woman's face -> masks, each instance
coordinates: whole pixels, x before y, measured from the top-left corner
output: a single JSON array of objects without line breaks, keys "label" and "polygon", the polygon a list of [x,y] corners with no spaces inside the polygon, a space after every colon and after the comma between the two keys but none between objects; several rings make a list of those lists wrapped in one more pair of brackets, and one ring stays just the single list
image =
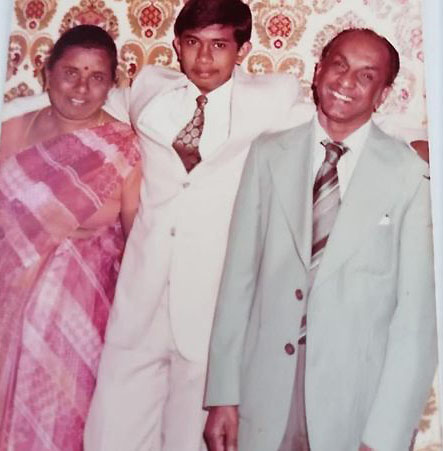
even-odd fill
[{"label": "woman's face", "polygon": [[105,101],[109,90],[113,84],[110,59],[106,51],[102,49],[74,46],[66,48],[61,58],[57,60],[52,69],[47,71],[48,87],[49,95],[53,109],[62,117],[69,120],[79,120],[83,121],[93,117],[97,114]]}]

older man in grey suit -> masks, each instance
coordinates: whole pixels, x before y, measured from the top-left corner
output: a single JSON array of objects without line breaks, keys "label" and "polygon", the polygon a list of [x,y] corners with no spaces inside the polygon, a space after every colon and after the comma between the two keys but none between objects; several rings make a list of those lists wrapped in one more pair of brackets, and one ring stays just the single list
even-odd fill
[{"label": "older man in grey suit", "polygon": [[436,361],[435,313],[428,167],[406,145],[386,135],[371,122],[371,116],[388,94],[399,67],[398,54],[388,41],[369,29],[345,30],[327,45],[316,68],[313,86],[318,108],[313,121],[286,132],[260,137],[252,146],[244,171],[231,224],[230,237],[212,336],[206,402],[210,411],[205,433],[211,451],[326,451],[352,451],[357,450],[406,451],[429,391]]}]

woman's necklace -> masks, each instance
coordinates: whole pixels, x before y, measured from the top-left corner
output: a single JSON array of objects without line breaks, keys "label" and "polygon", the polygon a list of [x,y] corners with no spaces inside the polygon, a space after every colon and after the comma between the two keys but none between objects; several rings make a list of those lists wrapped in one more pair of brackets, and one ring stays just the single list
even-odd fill
[{"label": "woman's necklace", "polygon": [[[66,119],[62,117],[58,114],[55,114],[52,106],[49,106],[47,113],[48,118],[55,120],[55,126],[59,128],[60,132],[68,132],[73,131],[80,128],[94,128],[99,127],[105,124],[105,115],[103,109],[100,109],[97,116],[94,118],[89,118],[82,121],[78,121],[70,119]],[[36,116],[42,111],[41,109]]]}]

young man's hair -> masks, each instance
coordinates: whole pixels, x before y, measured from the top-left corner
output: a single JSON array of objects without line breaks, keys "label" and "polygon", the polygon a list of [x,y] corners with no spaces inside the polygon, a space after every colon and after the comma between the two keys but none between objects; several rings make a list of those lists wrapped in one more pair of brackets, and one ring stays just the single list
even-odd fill
[{"label": "young man's hair", "polygon": [[252,27],[252,15],[249,6],[241,0],[188,0],[180,12],[175,22],[174,29],[175,36],[180,37],[186,30],[199,29],[213,25],[232,26],[234,29],[234,38],[239,48],[246,42],[250,40]]},{"label": "young man's hair", "polygon": [[113,39],[105,30],[98,26],[86,24],[74,27],[63,33],[56,42],[50,53],[46,66],[48,70],[52,70],[57,61],[62,58],[66,50],[71,47],[80,47],[88,49],[100,49],[105,51],[109,57],[112,81],[116,81],[116,71],[118,62],[116,46]]},{"label": "young man's hair", "polygon": [[325,59],[338,40],[345,36],[356,32],[365,34],[372,37],[376,39],[385,46],[388,51],[389,55],[389,69],[386,80],[386,86],[391,86],[393,83],[399,71],[400,65],[399,55],[397,51],[393,45],[384,37],[378,34],[371,29],[367,28],[350,28],[346,29],[339,33],[326,44],[321,53],[320,62]]}]

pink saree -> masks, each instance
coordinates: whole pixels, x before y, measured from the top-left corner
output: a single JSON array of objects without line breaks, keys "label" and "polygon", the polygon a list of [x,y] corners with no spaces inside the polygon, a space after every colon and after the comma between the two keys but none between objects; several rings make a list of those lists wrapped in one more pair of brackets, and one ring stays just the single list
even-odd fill
[{"label": "pink saree", "polygon": [[0,451],[82,451],[83,429],[94,386],[105,329],[124,245],[124,241],[119,221],[99,228],[88,238],[70,238],[71,234],[96,212],[129,174],[139,157],[137,144],[130,126],[119,123],[111,123],[92,129],[85,129],[57,137],[24,150],[4,161],[0,167]]}]

